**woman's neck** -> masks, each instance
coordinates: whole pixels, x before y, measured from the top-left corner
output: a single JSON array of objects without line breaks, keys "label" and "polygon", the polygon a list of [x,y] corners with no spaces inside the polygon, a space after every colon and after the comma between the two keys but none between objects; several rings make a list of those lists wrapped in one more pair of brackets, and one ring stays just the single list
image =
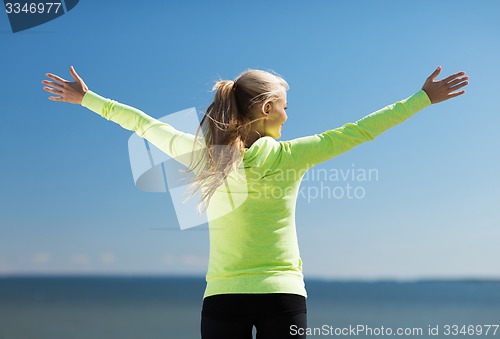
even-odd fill
[{"label": "woman's neck", "polygon": [[253,144],[254,142],[258,140],[261,136],[258,132],[254,131],[250,131],[250,132],[244,140],[245,148],[250,148]]}]

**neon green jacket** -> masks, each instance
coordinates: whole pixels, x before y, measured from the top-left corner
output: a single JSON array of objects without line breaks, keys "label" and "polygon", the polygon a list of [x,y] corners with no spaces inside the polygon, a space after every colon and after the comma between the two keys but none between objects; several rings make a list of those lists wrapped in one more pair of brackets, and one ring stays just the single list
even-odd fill
[{"label": "neon green jacket", "polygon": [[[284,141],[278,141],[268,136],[262,137],[245,149],[238,173],[243,174],[245,181],[231,173],[211,198],[207,211],[210,239],[210,251],[208,271],[206,277],[207,284],[204,297],[218,294],[239,293],[292,293],[307,297],[304,282],[295,224],[295,209],[300,183],[307,169],[347,151],[364,142],[373,140],[376,136],[407,119],[431,103],[425,91],[421,90],[408,98],[385,107],[355,122],[317,134]],[[194,135],[185,133],[134,108],[100,96],[89,90],[83,98],[82,105],[144,138],[170,156],[187,166],[189,162],[180,155],[189,153],[193,149]],[[196,144],[203,148],[203,141],[199,138]]]}]

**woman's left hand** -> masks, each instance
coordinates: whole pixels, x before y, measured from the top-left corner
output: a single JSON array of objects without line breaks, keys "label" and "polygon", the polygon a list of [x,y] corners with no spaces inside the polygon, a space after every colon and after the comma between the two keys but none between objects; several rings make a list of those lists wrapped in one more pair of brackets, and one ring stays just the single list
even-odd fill
[{"label": "woman's left hand", "polygon": [[72,65],[70,68],[70,73],[75,81],[71,82],[67,81],[56,75],[50,73],[46,73],[46,76],[55,81],[43,80],[42,83],[46,85],[42,88],[48,92],[58,96],[50,96],[49,99],[53,101],[73,103],[74,104],[81,104],[83,98],[85,94],[88,90],[88,88],[84,82],[74,69]]}]

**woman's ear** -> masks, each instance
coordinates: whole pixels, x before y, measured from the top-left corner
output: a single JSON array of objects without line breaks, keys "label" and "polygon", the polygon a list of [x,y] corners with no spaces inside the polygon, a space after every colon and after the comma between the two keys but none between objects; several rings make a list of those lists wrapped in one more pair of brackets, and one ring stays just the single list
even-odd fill
[{"label": "woman's ear", "polygon": [[270,112],[272,108],[272,104],[269,102],[267,102],[263,107],[263,113],[266,115],[268,115]]}]

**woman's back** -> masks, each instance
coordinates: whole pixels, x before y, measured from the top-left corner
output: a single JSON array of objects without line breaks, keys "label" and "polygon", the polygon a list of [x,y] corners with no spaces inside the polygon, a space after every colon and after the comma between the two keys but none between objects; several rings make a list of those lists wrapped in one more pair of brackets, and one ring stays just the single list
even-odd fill
[{"label": "woman's back", "polygon": [[299,185],[304,173],[293,168],[293,162],[281,143],[269,137],[262,137],[249,148],[245,149],[244,156],[237,175],[230,173],[223,184],[217,189],[211,199],[207,213],[210,231],[210,255],[205,296],[223,293],[293,293],[306,296],[303,280],[302,268],[295,227],[295,209]]}]

